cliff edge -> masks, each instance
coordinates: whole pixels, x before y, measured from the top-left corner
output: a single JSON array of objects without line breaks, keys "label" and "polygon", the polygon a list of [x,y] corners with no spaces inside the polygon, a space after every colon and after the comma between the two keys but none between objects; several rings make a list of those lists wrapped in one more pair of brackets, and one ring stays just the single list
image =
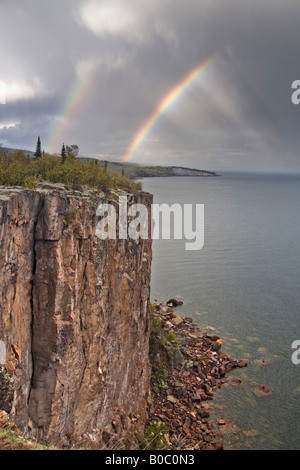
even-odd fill
[{"label": "cliff edge", "polygon": [[[99,219],[95,213],[100,202],[108,202],[105,195],[89,189],[82,191],[71,190],[61,185],[42,183],[36,190],[14,187],[0,187],[0,408],[9,413],[17,426],[26,436],[60,446],[69,445],[92,445],[108,449],[123,444],[130,448],[134,433],[141,431],[147,418],[150,396],[149,336],[151,327],[150,298],[150,280],[152,251],[151,240],[100,240],[96,235],[96,227]],[[129,203],[141,203],[151,208],[152,195],[138,191],[128,195]]]}]

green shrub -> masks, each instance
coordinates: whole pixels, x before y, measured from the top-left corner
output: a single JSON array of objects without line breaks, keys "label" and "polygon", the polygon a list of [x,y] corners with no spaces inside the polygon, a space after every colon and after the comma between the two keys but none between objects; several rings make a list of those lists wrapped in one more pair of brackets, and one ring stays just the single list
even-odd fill
[{"label": "green shrub", "polygon": [[175,333],[171,331],[170,331],[164,335],[163,339],[164,341],[173,342],[177,344],[180,344],[180,341],[177,337]]},{"label": "green shrub", "polygon": [[153,364],[156,355],[159,349],[161,338],[160,334],[160,330],[161,322],[159,317],[154,317],[152,320],[152,326],[150,335],[149,340],[149,355],[151,364]]},{"label": "green shrub", "polygon": [[162,450],[166,449],[169,443],[168,437],[169,429],[168,425],[158,419],[153,421],[147,426],[145,430],[144,439],[141,445],[141,450]]},{"label": "green shrub", "polygon": [[62,158],[47,154],[43,154],[40,158],[30,158],[22,151],[16,151],[9,154],[0,151],[0,185],[18,186],[22,186],[34,189],[37,183],[43,181],[47,181],[53,183],[60,183],[68,185],[78,189],[82,186],[88,186],[107,193],[112,189],[122,189],[128,191],[133,191],[141,188],[140,183],[133,182],[119,172],[104,169],[93,160],[82,161],[72,156],[67,156],[62,162]]},{"label": "green shrub", "polygon": [[24,186],[29,189],[35,189],[37,185],[38,181],[36,177],[34,176],[27,175],[24,179]]}]

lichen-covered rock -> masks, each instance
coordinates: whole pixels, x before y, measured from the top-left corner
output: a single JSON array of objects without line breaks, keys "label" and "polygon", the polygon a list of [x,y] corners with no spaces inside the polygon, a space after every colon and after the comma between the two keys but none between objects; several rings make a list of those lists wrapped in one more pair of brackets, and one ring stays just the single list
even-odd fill
[{"label": "lichen-covered rock", "polygon": [[[95,213],[99,203],[107,201],[104,195],[91,190],[82,192],[69,190],[62,186],[42,184],[36,191],[19,188],[0,188],[0,340],[5,344],[6,352],[5,368],[14,383],[14,398],[10,412],[19,428],[28,435],[59,445],[74,443],[91,443],[99,448],[123,442],[128,446],[135,429],[142,429],[146,418],[149,401],[149,379],[148,344],[151,320],[150,307],[150,278],[152,253],[151,240],[100,240],[96,235],[96,227],[99,220]],[[128,196],[131,203],[141,203],[150,208],[152,196],[141,191]]]}]

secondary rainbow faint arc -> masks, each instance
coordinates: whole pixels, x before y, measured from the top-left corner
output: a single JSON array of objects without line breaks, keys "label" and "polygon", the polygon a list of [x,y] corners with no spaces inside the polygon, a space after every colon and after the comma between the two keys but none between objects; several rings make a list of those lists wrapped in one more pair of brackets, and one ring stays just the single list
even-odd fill
[{"label": "secondary rainbow faint arc", "polygon": [[155,110],[147,120],[138,132],[136,136],[132,142],[126,153],[122,159],[123,162],[127,162],[131,160],[135,153],[147,136],[153,127],[162,115],[176,100],[206,69],[213,61],[216,55],[213,55],[191,70],[180,83],[177,84],[161,101]]},{"label": "secondary rainbow faint arc", "polygon": [[91,89],[93,84],[94,74],[89,72],[84,78],[79,78],[71,90],[66,99],[60,111],[58,120],[53,127],[47,140],[46,146],[49,150],[55,147],[56,151],[60,151],[62,145],[65,132],[71,118],[75,116],[80,108],[81,108]]}]

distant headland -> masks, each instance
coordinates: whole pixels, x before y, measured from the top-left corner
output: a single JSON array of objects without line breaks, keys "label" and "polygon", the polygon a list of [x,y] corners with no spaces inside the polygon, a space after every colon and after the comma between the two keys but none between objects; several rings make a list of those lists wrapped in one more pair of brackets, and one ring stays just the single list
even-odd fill
[{"label": "distant headland", "polygon": [[131,179],[153,177],[168,177],[181,176],[207,177],[222,176],[212,171],[184,167],[178,166],[161,166],[136,164],[120,162],[100,161],[100,165],[102,165],[113,171],[120,171],[126,176]]},{"label": "distant headland", "polygon": [[[105,160],[94,159],[93,157],[88,157],[81,155],[77,155],[77,160],[86,161],[95,160],[98,164],[100,166],[109,170],[118,172],[130,179],[136,179],[151,177],[168,177],[181,176],[207,177],[222,176],[215,172],[207,170],[198,169],[179,166],[171,166],[149,165],[138,164],[123,162],[116,162]],[[0,146],[2,152],[9,154],[14,152],[17,150]],[[34,157],[34,152],[22,149],[23,152],[30,157]]]}]

